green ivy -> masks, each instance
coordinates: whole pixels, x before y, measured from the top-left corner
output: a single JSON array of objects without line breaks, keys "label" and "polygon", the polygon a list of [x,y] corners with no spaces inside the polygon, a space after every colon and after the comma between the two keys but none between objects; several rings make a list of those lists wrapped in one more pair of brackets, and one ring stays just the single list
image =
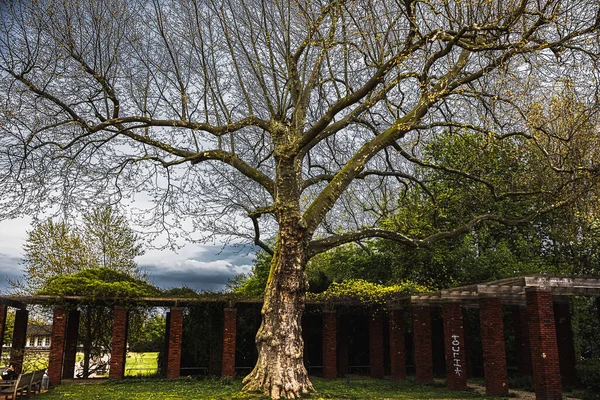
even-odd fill
[{"label": "green ivy", "polygon": [[43,289],[37,293],[41,295],[74,296],[83,296],[91,300],[101,298],[133,299],[143,297],[148,297],[157,296],[161,294],[159,289],[143,280],[133,277],[125,273],[110,268],[102,267],[85,269],[75,274],[58,276],[50,279]]},{"label": "green ivy", "polygon": [[430,291],[427,287],[423,286],[411,281],[404,281],[396,284],[388,285],[383,285],[366,281],[362,279],[354,279],[341,282],[335,282],[331,284],[327,290],[321,293],[307,295],[309,299],[326,303],[331,302],[356,302],[368,306],[383,306],[389,301],[401,296]]}]

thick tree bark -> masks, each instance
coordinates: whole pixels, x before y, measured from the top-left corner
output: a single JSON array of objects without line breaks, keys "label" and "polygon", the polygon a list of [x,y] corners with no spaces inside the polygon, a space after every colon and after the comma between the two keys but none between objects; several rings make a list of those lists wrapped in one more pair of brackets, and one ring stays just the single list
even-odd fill
[{"label": "thick tree bark", "polygon": [[299,204],[300,192],[300,163],[292,157],[286,151],[282,151],[277,163],[277,192],[275,201],[276,215],[279,225],[279,231],[269,277],[265,291],[262,313],[262,322],[256,337],[256,344],[258,351],[258,360],[253,370],[244,380],[244,390],[260,391],[274,399],[285,398],[298,398],[307,393],[314,390],[308,378],[308,374],[303,362],[303,343],[301,321],[304,308],[307,284],[305,273],[308,251],[308,240],[306,233],[306,225],[302,217]]},{"label": "thick tree bark", "polygon": [[256,337],[256,343],[258,351],[258,359],[253,371],[244,380],[245,390],[260,391],[274,399],[283,398],[297,398],[313,390],[303,360],[303,343],[301,321],[304,306],[306,283],[304,272],[305,252],[295,231],[280,231],[279,243],[276,249],[262,309],[262,322]]}]

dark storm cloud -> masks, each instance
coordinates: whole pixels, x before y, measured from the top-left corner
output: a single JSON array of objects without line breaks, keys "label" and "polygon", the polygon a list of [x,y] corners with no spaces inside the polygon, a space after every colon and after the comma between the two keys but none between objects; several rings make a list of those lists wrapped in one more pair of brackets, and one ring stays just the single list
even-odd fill
[{"label": "dark storm cloud", "polygon": [[233,246],[189,245],[179,253],[165,252],[151,252],[140,259],[140,266],[147,271],[152,282],[160,288],[169,288],[186,286],[195,290],[219,291],[224,289],[228,280],[239,273],[245,273],[250,272],[255,253],[249,253],[248,248],[243,249]]},{"label": "dark storm cloud", "polygon": [[12,280],[22,277],[23,273],[19,265],[20,261],[20,258],[5,254],[6,253],[0,253],[0,293],[6,293],[10,286],[8,282],[9,279]]}]

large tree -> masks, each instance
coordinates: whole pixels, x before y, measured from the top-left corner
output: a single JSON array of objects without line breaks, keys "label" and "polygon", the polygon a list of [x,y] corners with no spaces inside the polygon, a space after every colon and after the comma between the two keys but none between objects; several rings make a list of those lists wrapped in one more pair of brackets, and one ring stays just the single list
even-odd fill
[{"label": "large tree", "polygon": [[[40,203],[76,207],[92,202],[148,199],[154,206],[140,213],[140,223],[156,234],[182,234],[190,240],[203,240],[215,235],[246,238],[273,255],[262,311],[262,324],[255,340],[260,354],[255,368],[245,379],[247,389],[258,389],[274,397],[296,398],[312,388],[302,361],[301,319],[306,291],[305,267],[310,257],[342,244],[371,237],[385,237],[413,247],[464,234],[488,220],[508,224],[527,223],[539,215],[582,197],[592,186],[596,173],[596,133],[578,131],[576,121],[570,121],[574,135],[556,135],[551,128],[553,116],[547,113],[550,94],[562,85],[560,78],[572,73],[571,83],[584,104],[592,104],[596,85],[598,4],[595,0],[491,0],[454,1],[302,0],[296,1],[234,0],[103,0],[99,1],[19,0],[3,3],[0,33],[1,158],[2,216],[35,211]],[[482,186],[482,205],[464,208],[453,226],[414,236],[376,227],[381,215],[418,209],[423,201],[439,201],[418,168],[434,168],[465,191]],[[473,170],[424,159],[422,149],[441,136],[467,130],[492,141],[510,143],[516,160],[538,159],[527,179],[513,179],[508,172],[487,168]],[[580,157],[567,157],[571,143],[581,151]],[[273,249],[262,238],[275,238]],[[576,143],[595,144],[590,149]],[[494,207],[509,202],[513,207]]]}]

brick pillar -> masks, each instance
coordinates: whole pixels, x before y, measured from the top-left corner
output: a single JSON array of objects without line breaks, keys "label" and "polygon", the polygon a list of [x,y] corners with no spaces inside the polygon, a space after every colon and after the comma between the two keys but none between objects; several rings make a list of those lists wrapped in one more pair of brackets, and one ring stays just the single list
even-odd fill
[{"label": "brick pillar", "polygon": [[416,379],[417,383],[429,383],[433,382],[433,368],[432,345],[431,312],[431,307],[427,305],[413,306],[413,332]]},{"label": "brick pillar", "polygon": [[10,358],[10,363],[15,363],[15,371],[21,374],[26,342],[26,333],[28,321],[28,311],[24,309],[18,309],[15,314],[14,329],[13,333],[12,346]]},{"label": "brick pillar", "polygon": [[123,379],[124,375],[125,367],[127,344],[128,322],[128,311],[126,307],[118,305],[114,307],[112,341],[112,348],[110,362],[110,368],[109,377],[118,380]]},{"label": "brick pillar", "polygon": [[340,376],[345,376],[348,372],[349,361],[348,344],[348,337],[342,317],[338,314],[337,329],[337,371]]},{"label": "brick pillar", "polygon": [[446,356],[446,375],[447,387],[452,390],[466,390],[467,386],[467,377],[465,365],[464,332],[462,307],[459,303],[454,302],[450,303],[444,303],[442,307],[444,331],[444,341]]},{"label": "brick pillar", "polygon": [[64,356],[62,377],[65,379],[69,379],[74,378],[75,365],[76,361],[77,347],[79,329],[80,313],[78,310],[71,310],[68,314],[66,335],[64,349]]},{"label": "brick pillar", "polygon": [[7,310],[7,306],[5,305],[0,305],[0,359],[2,354],[2,349],[4,342],[4,338],[6,326]]},{"label": "brick pillar", "polygon": [[481,334],[483,351],[484,371],[486,390],[486,394],[492,396],[503,396],[508,394],[508,379],[505,346],[502,307],[499,298],[488,297],[479,299],[480,309],[480,314]]},{"label": "brick pillar", "polygon": [[374,378],[384,378],[384,341],[383,318],[382,314],[378,312],[369,319],[369,343],[370,365],[370,376]]},{"label": "brick pillar", "polygon": [[529,328],[533,369],[533,378],[536,396],[536,400],[562,400],[562,391],[556,334],[556,329],[554,319],[552,296],[552,292],[543,288],[533,287],[528,287],[526,290],[526,296],[527,308],[529,316]]},{"label": "brick pillar", "polygon": [[574,384],[576,379],[575,367],[576,363],[576,359],[571,321],[571,316],[568,302],[561,302],[559,303],[554,303],[554,314],[556,327],[556,331],[560,369],[560,372],[565,386],[570,386]]},{"label": "brick pillar", "polygon": [[226,308],[224,311],[224,324],[223,345],[222,368],[222,376],[224,377],[228,376],[232,378],[235,374],[235,365],[236,343],[236,324],[237,312],[236,308]]},{"label": "brick pillar", "polygon": [[391,374],[391,378],[394,380],[404,380],[406,376],[405,345],[405,336],[404,327],[403,310],[399,309],[395,309],[390,312],[389,323],[390,358]]},{"label": "brick pillar", "polygon": [[512,318],[515,335],[516,358],[519,374],[521,376],[532,376],[533,372],[532,368],[531,353],[531,349],[528,322],[527,308],[522,306],[512,306]]},{"label": "brick pillar", "polygon": [[48,369],[47,373],[52,386],[60,384],[62,375],[63,361],[66,337],[67,333],[67,311],[62,307],[58,307],[54,309],[52,329],[51,343],[49,357]]},{"label": "brick pillar", "polygon": [[333,379],[337,377],[337,316],[335,310],[323,310],[322,314],[323,324],[322,332],[323,352],[323,378],[329,379]]},{"label": "brick pillar", "polygon": [[178,378],[180,375],[181,359],[181,351],[183,327],[183,308],[179,307],[171,307],[170,311],[168,335],[168,348],[166,356],[167,365],[166,370],[166,378],[171,379]]}]

